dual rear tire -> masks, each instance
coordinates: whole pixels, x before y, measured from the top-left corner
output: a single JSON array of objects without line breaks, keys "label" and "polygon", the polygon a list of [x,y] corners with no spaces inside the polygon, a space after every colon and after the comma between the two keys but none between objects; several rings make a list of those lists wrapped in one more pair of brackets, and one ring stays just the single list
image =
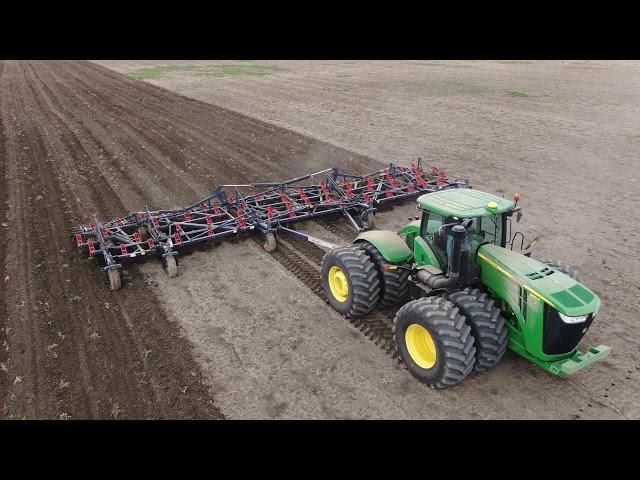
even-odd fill
[{"label": "dual rear tire", "polygon": [[330,251],[323,257],[321,265],[321,275],[323,288],[328,301],[335,310],[348,317],[364,315],[372,311],[378,304],[380,297],[380,282],[376,268],[366,252],[357,247],[349,246],[350,247],[337,248]]},{"label": "dual rear tire", "polygon": [[373,244],[366,242],[362,242],[351,246],[330,250],[323,258],[321,266],[321,274],[324,291],[329,303],[339,312],[350,317],[370,313],[376,306],[387,307],[405,303],[409,298],[409,271],[402,268],[389,269],[388,267],[408,266],[402,263],[397,264],[387,261]]},{"label": "dual rear tire", "polygon": [[469,288],[451,293],[446,297],[459,308],[461,314],[465,316],[475,341],[476,349],[476,357],[473,372],[483,372],[497,365],[506,352],[508,344],[508,334],[505,320],[492,298],[487,293],[480,290]]},{"label": "dual rear tire", "polygon": [[382,307],[387,307],[402,304],[409,300],[410,287],[409,276],[409,270],[402,268],[391,269],[388,267],[395,267],[402,266],[407,267],[410,265],[403,263],[394,263],[387,261],[377,248],[372,244],[368,242],[354,244],[365,251],[375,266],[381,281],[381,288],[379,304]]}]

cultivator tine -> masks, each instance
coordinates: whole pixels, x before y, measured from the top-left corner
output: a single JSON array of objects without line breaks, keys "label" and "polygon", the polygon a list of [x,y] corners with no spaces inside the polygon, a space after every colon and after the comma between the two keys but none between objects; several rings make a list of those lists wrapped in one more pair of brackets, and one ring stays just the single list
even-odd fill
[{"label": "cultivator tine", "polygon": [[[357,233],[363,230],[354,219],[354,213],[364,220],[375,211],[377,204],[448,188],[470,187],[467,181],[450,181],[444,172],[435,168],[427,168],[420,159],[406,168],[392,163],[387,167],[365,175],[354,175],[331,168],[279,182],[226,185],[216,186],[211,195],[182,209],[160,210],[153,211],[148,208],[102,224],[96,219],[89,225],[72,231],[78,249],[87,249],[90,256],[102,255],[106,264],[105,270],[120,269],[122,260],[157,255],[161,257],[166,268],[168,256],[175,257],[181,249],[205,242],[212,243],[243,232],[258,230],[263,236],[269,233],[291,234],[292,230],[284,228],[290,224],[331,214],[342,214]],[[313,183],[321,174],[326,176]]]}]

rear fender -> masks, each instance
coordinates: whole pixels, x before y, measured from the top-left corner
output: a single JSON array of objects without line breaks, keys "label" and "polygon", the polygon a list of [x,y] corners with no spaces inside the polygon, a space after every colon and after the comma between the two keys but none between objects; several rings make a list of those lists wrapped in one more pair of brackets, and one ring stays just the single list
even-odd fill
[{"label": "rear fender", "polygon": [[447,269],[447,265],[443,258],[439,258],[429,244],[421,237],[416,237],[414,241],[414,259],[418,265],[422,265],[433,266],[440,269],[445,273]]},{"label": "rear fender", "polygon": [[386,260],[393,263],[405,262],[409,260],[412,255],[412,251],[407,245],[402,237],[395,232],[383,230],[371,230],[360,234],[354,241],[354,244],[365,242],[370,243],[375,246]]}]

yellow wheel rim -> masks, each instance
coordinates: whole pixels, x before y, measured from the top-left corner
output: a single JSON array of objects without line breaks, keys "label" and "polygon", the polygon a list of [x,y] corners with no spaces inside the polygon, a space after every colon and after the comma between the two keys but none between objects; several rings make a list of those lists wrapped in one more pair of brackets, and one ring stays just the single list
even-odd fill
[{"label": "yellow wheel rim", "polygon": [[334,298],[340,302],[344,302],[347,300],[349,293],[349,288],[346,276],[345,275],[340,268],[336,266],[332,266],[329,271],[328,274],[329,287]]},{"label": "yellow wheel rim", "polygon": [[432,368],[436,361],[437,355],[437,351],[435,343],[431,335],[426,328],[418,324],[412,324],[407,329],[405,335],[405,340],[408,352],[414,362],[419,366],[425,369]]}]

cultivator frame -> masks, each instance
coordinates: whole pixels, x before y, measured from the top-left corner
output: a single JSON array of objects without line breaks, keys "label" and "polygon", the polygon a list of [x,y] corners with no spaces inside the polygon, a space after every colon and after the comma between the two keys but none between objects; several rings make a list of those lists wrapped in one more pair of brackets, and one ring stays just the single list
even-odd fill
[{"label": "cultivator frame", "polygon": [[[265,250],[275,249],[275,234],[293,235],[331,249],[334,245],[287,227],[292,223],[338,213],[343,214],[357,233],[364,230],[353,217],[358,215],[363,224],[371,226],[376,205],[449,188],[471,188],[467,180],[450,181],[444,171],[431,167],[426,171],[420,159],[409,167],[398,166],[392,163],[387,167],[365,175],[348,174],[332,168],[280,182],[217,186],[211,195],[182,209],[150,211],[148,208],[105,223],[95,220],[91,225],[78,227],[73,232],[78,249],[103,259],[105,272],[121,269],[123,261],[143,256],[159,255],[166,266],[167,257],[175,257],[180,250],[205,242],[213,243],[244,232],[259,231],[265,240]],[[324,180],[317,183],[307,182],[327,173]],[[233,194],[227,195],[228,189],[233,189]]]}]

